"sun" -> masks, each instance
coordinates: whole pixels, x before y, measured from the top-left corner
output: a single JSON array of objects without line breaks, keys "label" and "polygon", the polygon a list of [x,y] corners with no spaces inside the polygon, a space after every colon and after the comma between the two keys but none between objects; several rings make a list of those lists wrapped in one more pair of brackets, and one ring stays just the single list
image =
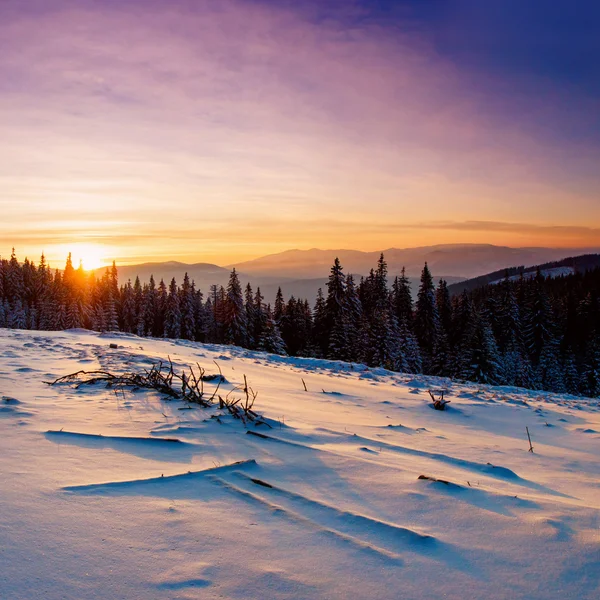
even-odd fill
[{"label": "sun", "polygon": [[91,244],[75,244],[72,250],[71,249],[73,265],[77,268],[80,261],[85,271],[89,271],[97,269],[107,265],[108,263],[103,247],[99,245]]}]

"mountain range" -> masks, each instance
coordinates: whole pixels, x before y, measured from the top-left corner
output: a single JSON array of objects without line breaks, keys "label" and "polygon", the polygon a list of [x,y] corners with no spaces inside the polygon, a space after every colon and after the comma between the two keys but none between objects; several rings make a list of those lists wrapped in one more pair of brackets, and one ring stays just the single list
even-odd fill
[{"label": "mountain range", "polygon": [[290,250],[249,261],[230,264],[227,268],[235,267],[238,271],[256,276],[311,278],[326,276],[336,255],[347,272],[366,274],[375,266],[381,252],[384,253],[390,274],[395,275],[405,266],[408,276],[418,277],[426,261],[435,277],[451,277],[455,279],[466,279],[478,276],[491,271],[517,265],[530,265],[548,262],[597,250],[529,247],[517,248],[484,244],[449,244],[401,249],[389,248],[381,251],[367,252],[339,249],[323,250],[319,249],[303,250]]},{"label": "mountain range", "polygon": [[354,274],[357,279],[368,274],[375,267],[382,251],[387,261],[390,279],[399,274],[404,266],[416,292],[418,281],[423,265],[427,262],[435,279],[444,278],[450,284],[473,278],[504,269],[521,265],[527,266],[551,262],[586,253],[596,253],[599,249],[551,248],[533,247],[515,248],[482,244],[449,244],[402,249],[391,248],[380,251],[369,252],[341,249],[290,250],[252,260],[221,266],[205,262],[190,264],[173,261],[118,266],[119,278],[122,283],[139,275],[141,282],[147,282],[152,274],[157,283],[162,279],[167,283],[174,277],[180,283],[186,273],[207,294],[211,285],[226,285],[232,268],[236,267],[243,285],[250,281],[254,289],[259,285],[267,301],[272,302],[279,286],[286,298],[292,295],[314,301],[318,288],[325,286],[329,272],[335,258],[339,258],[345,272]]}]

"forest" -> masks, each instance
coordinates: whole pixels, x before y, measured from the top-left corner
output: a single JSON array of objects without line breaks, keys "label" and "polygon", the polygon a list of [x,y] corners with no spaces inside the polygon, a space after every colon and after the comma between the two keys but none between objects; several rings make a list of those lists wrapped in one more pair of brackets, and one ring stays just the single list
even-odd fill
[{"label": "forest", "polygon": [[213,285],[205,296],[186,275],[183,281],[141,283],[139,279],[119,285],[117,266],[108,267],[101,278],[73,266],[70,254],[63,270],[50,270],[43,255],[37,265],[27,259],[21,264],[13,251],[10,259],[0,259],[0,327],[39,330],[85,328],[97,331],[122,331],[144,336],[187,339],[207,343],[228,344],[275,353],[357,362],[401,372],[441,376],[483,383],[514,386],[592,397],[600,397],[600,268],[596,268],[558,277],[544,277],[539,270],[534,277],[509,277],[508,270],[505,279],[452,297],[444,280],[435,283],[425,263],[415,301],[405,271],[391,280],[383,254],[368,276],[356,281],[352,274],[345,274],[338,258],[333,264],[325,290],[319,290],[314,307],[306,300],[292,297],[286,300],[280,288],[273,305],[267,304],[258,287],[255,291],[249,283],[243,290],[237,273],[233,268],[227,287]]}]

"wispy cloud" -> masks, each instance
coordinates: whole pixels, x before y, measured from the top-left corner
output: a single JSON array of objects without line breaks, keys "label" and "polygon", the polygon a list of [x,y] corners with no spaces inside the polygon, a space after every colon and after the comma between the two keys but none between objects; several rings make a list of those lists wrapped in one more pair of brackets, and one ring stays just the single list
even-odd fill
[{"label": "wispy cloud", "polygon": [[[398,245],[394,228],[379,224],[398,223],[416,231],[433,216],[450,221],[522,219],[570,223],[569,237],[586,224],[600,223],[598,149],[571,141],[560,148],[523,132],[524,115],[496,111],[482,80],[479,87],[454,64],[441,57],[419,34],[369,21],[348,29],[345,19],[316,20],[298,10],[239,0],[184,2],[27,2],[0,5],[0,127],[4,135],[0,153],[0,208],[7,217],[0,224],[1,237],[35,244],[46,224],[44,235],[67,242],[72,235],[104,237],[102,242],[127,255],[152,255],[161,237],[165,253],[207,255],[225,251],[227,260],[292,246],[325,245],[351,234],[355,247]],[[469,234],[483,229],[437,226],[437,235]],[[523,233],[518,227],[494,233]],[[427,238],[429,225],[419,232]]]}]

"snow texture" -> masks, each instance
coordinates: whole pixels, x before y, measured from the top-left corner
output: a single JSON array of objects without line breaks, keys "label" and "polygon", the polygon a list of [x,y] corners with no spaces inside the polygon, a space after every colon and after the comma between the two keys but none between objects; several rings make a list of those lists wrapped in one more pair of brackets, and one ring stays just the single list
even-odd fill
[{"label": "snow texture", "polygon": [[[591,599],[600,597],[600,412],[598,401],[516,389],[457,383],[441,378],[405,375],[338,361],[284,357],[236,348],[77,330],[62,332],[0,330],[0,448],[3,476],[0,491],[0,596],[1,600],[132,598],[158,599],[209,598],[272,599],[379,598]],[[227,381],[220,386],[226,394],[246,378],[258,395],[256,407],[270,425],[245,425],[215,409],[191,408],[153,392],[62,384],[50,387],[42,383],[79,370],[138,371],[170,356],[177,368],[199,363],[211,372],[217,360]],[[429,389],[451,401],[446,412],[432,410]],[[530,428],[534,452],[530,452],[525,427]]]}]

